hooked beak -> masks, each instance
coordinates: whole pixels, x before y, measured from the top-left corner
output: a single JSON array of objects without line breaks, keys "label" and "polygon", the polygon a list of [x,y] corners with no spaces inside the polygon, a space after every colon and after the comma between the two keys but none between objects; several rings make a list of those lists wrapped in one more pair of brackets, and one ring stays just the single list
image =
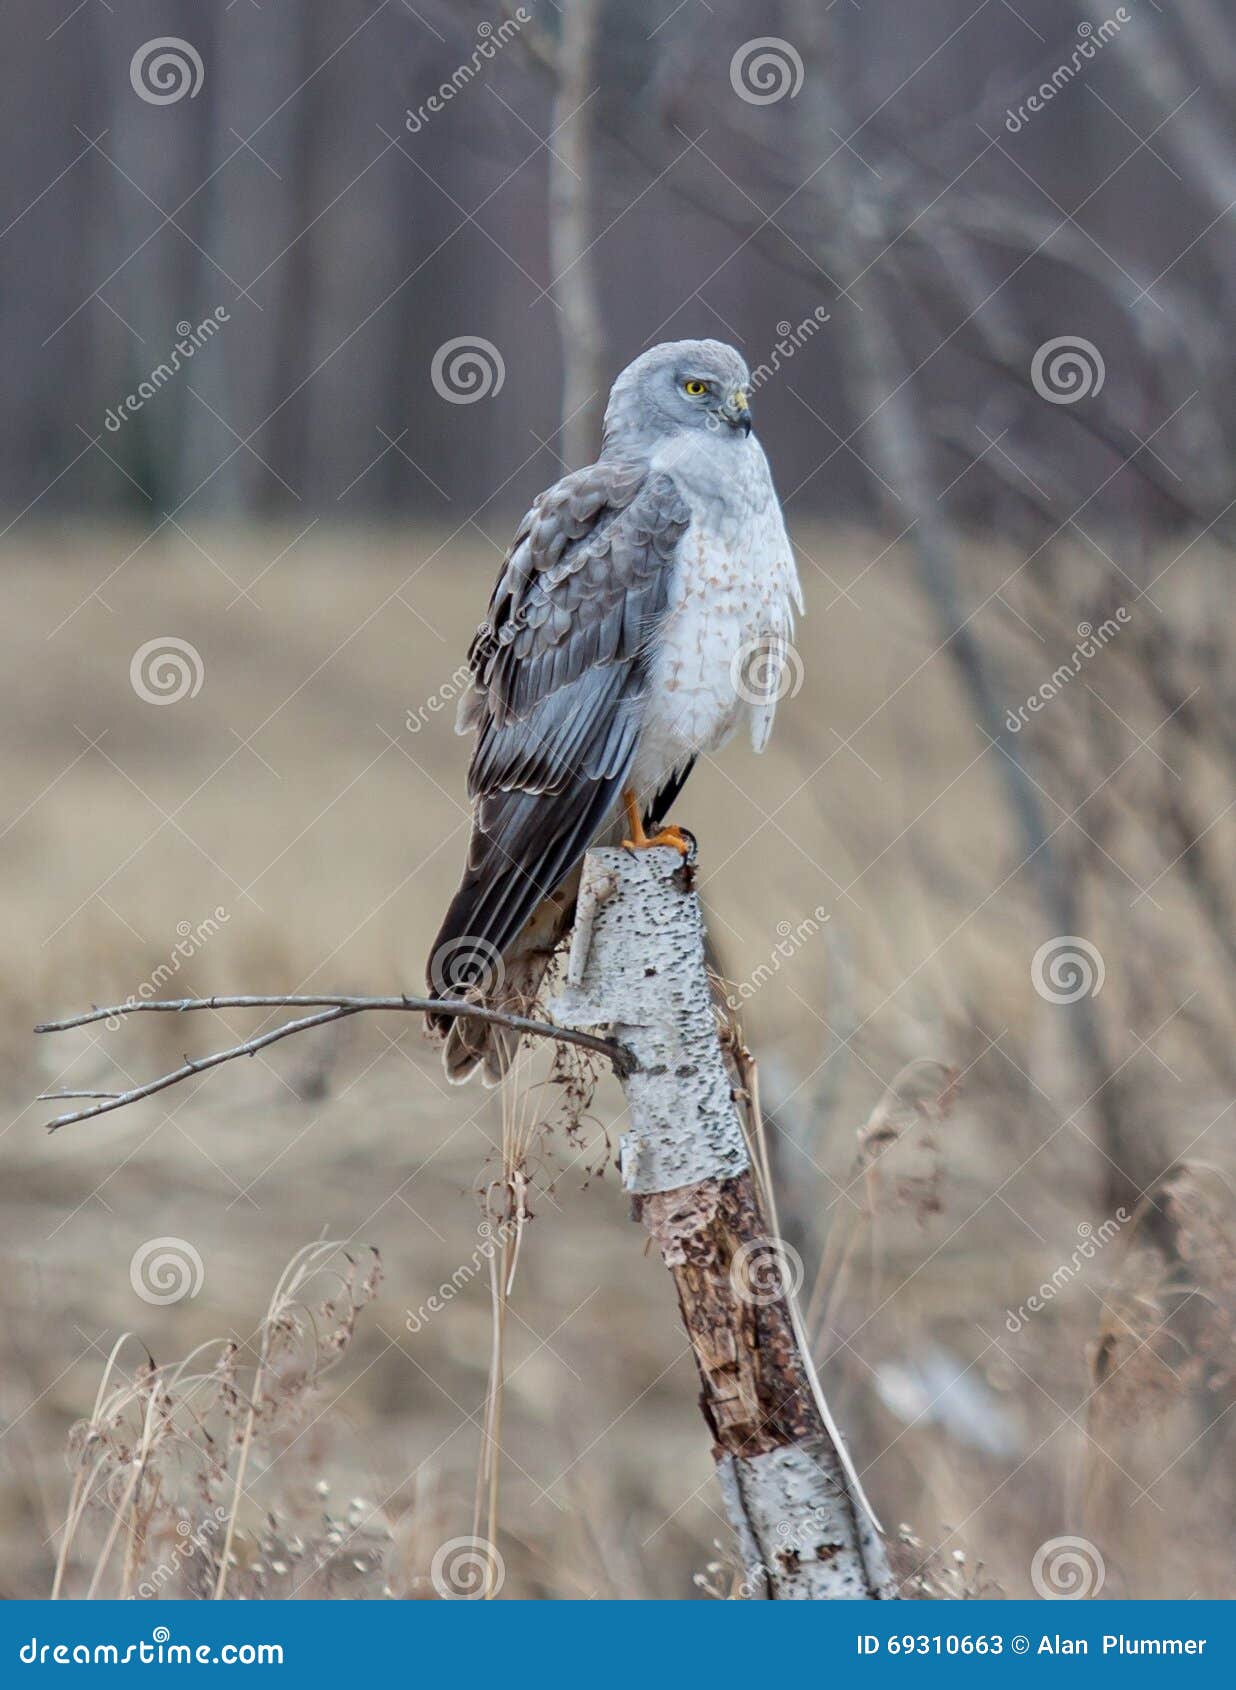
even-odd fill
[{"label": "hooked beak", "polygon": [[721,414],[731,426],[742,429],[745,437],[750,435],[752,423],[747,394],[744,389],[736,389],[721,408]]}]

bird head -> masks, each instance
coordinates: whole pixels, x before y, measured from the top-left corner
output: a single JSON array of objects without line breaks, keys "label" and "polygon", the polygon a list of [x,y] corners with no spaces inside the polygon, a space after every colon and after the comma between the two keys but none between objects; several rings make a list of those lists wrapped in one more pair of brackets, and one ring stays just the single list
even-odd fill
[{"label": "bird head", "polygon": [[614,382],[606,412],[604,434],[606,446],[641,447],[663,440],[666,436],[693,430],[712,430],[724,436],[747,437],[752,427],[748,396],[751,378],[746,363],[734,348],[715,340],[689,340],[658,344],[633,361]]}]

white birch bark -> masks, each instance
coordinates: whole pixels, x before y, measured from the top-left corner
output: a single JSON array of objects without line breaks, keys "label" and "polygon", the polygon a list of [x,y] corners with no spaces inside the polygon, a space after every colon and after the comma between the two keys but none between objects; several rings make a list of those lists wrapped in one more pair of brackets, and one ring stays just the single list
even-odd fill
[{"label": "white birch bark", "polygon": [[[645,1218],[672,1271],[683,1259],[666,1218],[671,1213],[690,1236],[695,1213],[716,1215],[715,1185],[694,1202],[691,1188],[707,1181],[732,1181],[749,1174],[749,1157],[717,1030],[705,964],[701,907],[690,885],[691,871],[672,848],[629,851],[609,848],[590,851],[584,866],[566,981],[553,1007],[555,1021],[572,1028],[605,1027],[633,1056],[634,1070],[622,1081],[631,1117],[621,1162],[624,1187],[639,1199],[672,1192],[673,1202],[646,1204]],[[878,1528],[819,1389],[792,1300],[787,1299],[793,1366],[821,1423],[819,1432],[749,1456],[717,1448],[719,1481],[753,1596],[780,1599],[888,1598],[896,1595]]]},{"label": "white birch bark", "polygon": [[636,1068],[625,1084],[632,1126],[621,1150],[624,1188],[638,1195],[675,1189],[712,1177],[729,1177],[745,1170],[749,1160],[740,1120],[721,1054],[703,960],[703,926],[698,899],[675,888],[682,859],[670,848],[633,852],[613,848],[589,853],[581,882],[566,985],[554,1007],[554,1020],[571,1027],[606,1025],[635,1058]]}]

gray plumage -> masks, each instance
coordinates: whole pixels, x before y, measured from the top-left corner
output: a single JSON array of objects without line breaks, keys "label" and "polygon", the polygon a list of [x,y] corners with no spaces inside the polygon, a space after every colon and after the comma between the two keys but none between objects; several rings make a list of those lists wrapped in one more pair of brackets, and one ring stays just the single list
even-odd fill
[{"label": "gray plumage", "polygon": [[[520,525],[468,656],[473,681],[461,707],[457,731],[476,735],[467,783],[475,821],[463,879],[443,921],[429,961],[429,988],[440,996],[468,994],[526,1013],[556,945],[571,921],[580,861],[590,845],[613,828],[624,790],[634,786],[646,817],[657,821],[698,754],[724,742],[745,712],[759,740],[776,699],[749,698],[731,672],[740,645],[766,643],[775,670],[789,631],[797,588],[789,546],[762,450],[750,436],[746,367],[737,353],[713,340],[657,346],[626,369],[612,387],[599,461],[564,477],[539,497]],[[495,1084],[509,1065],[515,1042],[504,1030],[461,1019],[435,1025],[446,1037],[446,1073],[458,1081],[482,1063],[486,1080]]]}]

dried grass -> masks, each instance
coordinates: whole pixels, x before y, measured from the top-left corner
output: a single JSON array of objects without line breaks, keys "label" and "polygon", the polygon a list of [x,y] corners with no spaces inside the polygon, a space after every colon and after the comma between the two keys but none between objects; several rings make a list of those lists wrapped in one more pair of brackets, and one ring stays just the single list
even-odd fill
[{"label": "dried grass", "polygon": [[69,1456],[73,1479],[51,1595],[124,1598],[168,1594],[222,1597],[291,1594],[312,1580],[316,1594],[343,1593],[337,1587],[380,1568],[380,1553],[372,1530],[355,1539],[367,1506],[358,1498],[342,1523],[324,1506],[331,1484],[322,1477],[313,1485],[316,1518],[304,1532],[293,1529],[290,1518],[303,1512],[303,1498],[293,1499],[293,1471],[284,1459],[314,1424],[323,1380],[348,1352],[360,1313],[376,1294],[382,1271],[377,1250],[364,1267],[333,1241],[306,1246],[291,1260],[253,1334],[243,1344],[234,1338],[200,1345],[180,1362],[160,1365],[144,1351],[126,1373],[123,1357],[142,1344],[129,1333],[116,1340],[105,1366],[91,1414],[70,1433]]}]

